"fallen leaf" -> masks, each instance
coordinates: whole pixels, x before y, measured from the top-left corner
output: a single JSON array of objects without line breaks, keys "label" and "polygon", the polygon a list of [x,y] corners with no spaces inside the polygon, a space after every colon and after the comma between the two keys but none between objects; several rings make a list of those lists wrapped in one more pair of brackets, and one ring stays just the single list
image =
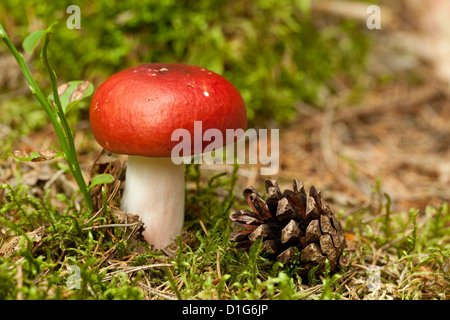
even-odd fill
[{"label": "fallen leaf", "polygon": [[62,156],[62,153],[51,150],[48,150],[40,152],[31,152],[23,150],[16,150],[12,153],[9,154],[13,156],[13,157],[19,160],[29,162],[40,162],[54,159],[55,157]]},{"label": "fallen leaf", "polygon": [[[26,243],[24,236],[20,235],[12,237],[9,241],[5,241],[2,245],[0,249],[0,256],[6,257],[10,257],[21,250],[22,250],[22,243]],[[37,246],[42,240],[45,236],[45,227],[42,226],[37,229],[31,232],[26,233],[27,237],[33,241],[33,248]],[[15,257],[13,262],[17,261],[22,257]]]},{"label": "fallen leaf", "polygon": [[[62,109],[66,115],[71,109],[77,105],[79,101],[89,96],[93,93],[94,89],[93,85],[89,81],[83,80],[78,80],[74,81],[70,81],[59,86],[57,89],[58,94]],[[48,96],[48,100],[55,106],[55,103],[53,93]]]}]

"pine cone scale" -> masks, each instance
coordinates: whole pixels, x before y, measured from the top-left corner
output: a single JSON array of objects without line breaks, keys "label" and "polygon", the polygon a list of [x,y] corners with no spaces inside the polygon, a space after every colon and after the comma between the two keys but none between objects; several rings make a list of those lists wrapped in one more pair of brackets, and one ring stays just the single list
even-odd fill
[{"label": "pine cone scale", "polygon": [[279,226],[272,224],[262,224],[256,228],[248,237],[252,242],[254,242],[262,237],[265,241],[266,240],[276,239],[280,237],[281,233],[281,229]]},{"label": "pine cone scale", "polygon": [[306,241],[311,242],[318,242],[322,234],[320,229],[319,222],[318,220],[313,220],[308,226],[306,230]]},{"label": "pine cone scale", "polygon": [[289,222],[282,230],[281,235],[281,242],[284,244],[290,243],[291,244],[296,244],[300,241],[301,233],[302,233],[300,228],[299,223],[292,219]]}]

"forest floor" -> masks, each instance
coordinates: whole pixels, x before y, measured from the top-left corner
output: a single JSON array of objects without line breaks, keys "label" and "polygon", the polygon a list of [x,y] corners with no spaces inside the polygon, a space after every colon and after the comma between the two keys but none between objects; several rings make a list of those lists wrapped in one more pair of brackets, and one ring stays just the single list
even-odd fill
[{"label": "forest floor", "polygon": [[[341,273],[332,292],[338,292],[340,296],[324,296],[325,281],[309,284],[294,283],[298,298],[383,299],[449,299],[450,249],[450,212],[448,207],[450,193],[450,91],[435,77],[433,67],[416,59],[415,68],[422,81],[413,81],[402,73],[394,73],[390,82],[373,84],[369,79],[366,93],[354,104],[348,104],[351,89],[336,81],[339,94],[333,96],[323,111],[300,102],[296,106],[298,118],[279,130],[279,171],[271,179],[278,179],[281,190],[291,188],[293,178],[303,182],[307,189],[313,185],[322,192],[322,196],[339,216],[347,235],[347,251],[355,255],[354,263]],[[43,162],[18,163],[11,156],[0,160],[0,183],[15,186],[19,183],[29,187],[27,193],[43,200],[49,189],[52,205],[65,211],[68,203],[56,195],[63,193],[70,200],[78,187],[57,159]],[[217,293],[194,286],[181,273],[168,280],[160,280],[160,286],[152,288],[145,275],[139,287],[149,299],[175,299],[181,295],[199,298],[217,298]],[[89,120],[85,119],[75,125],[75,142],[82,168],[88,177],[94,163],[108,163],[118,157],[105,154],[97,158],[101,150],[89,132]],[[125,271],[130,277],[138,272],[171,263],[173,257],[152,257],[148,268],[134,266],[136,252],[118,262],[105,248],[99,269],[113,272],[117,270]],[[260,165],[243,165],[238,168],[235,188],[237,205],[243,203],[242,189],[250,185],[262,191],[266,177],[259,174]],[[19,137],[13,147],[22,150],[44,150],[52,145],[56,139],[51,126],[45,126],[25,137]],[[222,283],[222,273],[233,269],[219,264],[219,249],[211,250],[213,264],[208,264],[196,272],[215,275],[215,283]],[[221,298],[233,297],[268,298],[269,285],[262,285],[261,292],[248,296],[248,287],[231,290],[231,283],[225,283]],[[393,61],[391,51],[385,52],[380,39],[380,48],[375,48],[368,66],[379,68],[385,60]],[[369,266],[379,266],[383,283],[375,290],[368,290]],[[232,172],[234,167],[227,165],[200,166],[205,181],[215,173]],[[1,125],[0,138],[6,139],[14,129]],[[0,193],[1,206],[7,204],[8,188],[1,188]],[[3,226],[1,244],[6,245],[11,233]],[[80,208],[81,196],[74,197],[74,208]],[[263,272],[260,276],[263,284],[271,277]],[[207,236],[209,230],[200,220],[201,228]],[[195,183],[188,182],[187,189],[195,189]],[[392,228],[387,237],[386,226]],[[118,156],[119,160],[126,161],[125,157]],[[412,241],[415,248],[408,249]],[[45,277],[46,273],[42,271],[39,276]],[[8,78],[14,81],[12,72]],[[167,272],[159,276],[165,279]],[[388,56],[377,54],[382,51]]]}]

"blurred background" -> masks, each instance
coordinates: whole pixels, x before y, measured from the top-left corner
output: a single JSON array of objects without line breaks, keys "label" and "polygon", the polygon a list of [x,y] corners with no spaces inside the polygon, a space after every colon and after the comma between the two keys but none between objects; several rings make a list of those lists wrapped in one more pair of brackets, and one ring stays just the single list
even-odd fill
[{"label": "blurred background", "polygon": [[[67,29],[66,22],[70,15],[65,9],[73,2],[46,3],[42,1],[31,1],[21,2],[6,0],[0,4],[0,18],[8,32],[18,44],[31,32],[45,28],[54,21],[60,22],[51,42],[51,61],[61,81],[73,79],[89,79],[97,85],[114,72],[133,65],[158,61],[191,64],[203,66],[223,75],[238,87],[247,102],[250,119],[254,119],[256,114],[279,121],[291,120],[295,113],[295,103],[301,100],[322,107],[326,104],[327,95],[338,88],[333,89],[332,78],[338,76],[350,86],[355,86],[364,63],[370,41],[359,23],[351,20],[339,20],[314,15],[309,0],[253,1],[160,1],[150,0],[78,2],[81,12],[81,29]],[[11,79],[2,79],[2,84],[9,90],[15,89],[22,78],[11,73]],[[33,59],[32,66],[42,73],[45,71],[39,59]],[[2,53],[10,57],[2,46]]]},{"label": "blurred background", "polygon": [[[234,0],[225,1],[185,0],[76,1],[80,9],[81,29],[67,29],[66,22],[71,15],[65,11],[73,1],[35,1],[1,0],[0,5],[0,20],[12,40],[20,50],[23,39],[31,32],[45,28],[53,22],[58,21],[49,46],[49,60],[61,84],[73,80],[89,80],[96,87],[113,73],[137,64],[155,62],[194,64],[213,70],[230,80],[242,94],[247,106],[250,127],[280,129],[280,170],[276,178],[290,186],[293,177],[327,191],[327,197],[339,207],[361,206],[385,191],[399,209],[437,205],[449,200],[450,168],[448,82],[450,78],[449,55],[450,26],[447,18],[450,14],[449,0],[354,1],[332,0]],[[16,149],[36,151],[57,147],[54,133],[41,107],[32,96],[19,67],[5,45],[0,42],[0,126],[1,182],[10,181],[13,176],[13,159],[6,154]],[[70,116],[82,167],[87,170],[99,149],[89,129],[88,104],[86,100]],[[39,48],[33,53],[24,55],[40,87],[48,94],[51,90],[47,74],[40,60]],[[242,185],[264,186],[258,168],[244,165],[238,170]],[[379,5],[381,29],[367,28],[371,15],[366,9],[371,5]],[[41,167],[29,165],[29,184],[46,178]],[[225,166],[203,168],[213,172],[228,170]]]}]

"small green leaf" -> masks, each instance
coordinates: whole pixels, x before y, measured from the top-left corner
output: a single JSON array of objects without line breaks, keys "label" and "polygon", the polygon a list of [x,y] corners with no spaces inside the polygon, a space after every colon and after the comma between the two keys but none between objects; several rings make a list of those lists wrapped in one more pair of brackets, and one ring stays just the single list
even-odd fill
[{"label": "small green leaf", "polygon": [[8,153],[16,159],[21,161],[30,162],[40,162],[54,159],[56,157],[62,156],[63,154],[62,152],[58,152],[51,150],[49,150],[41,152],[30,152],[22,150],[16,150],[12,153]]},{"label": "small green leaf", "polygon": [[39,30],[32,33],[25,38],[22,44],[22,46],[26,52],[31,53],[36,45],[46,32],[46,30]]},{"label": "small green leaf", "polygon": [[[78,102],[85,98],[90,96],[94,92],[94,88],[91,82],[81,80],[74,81],[70,81],[59,86],[58,89],[58,94],[60,98],[61,106],[63,110],[64,114],[66,114],[78,104]],[[48,96],[48,100],[54,105],[54,98],[53,93]]]},{"label": "small green leaf", "polygon": [[99,174],[93,178],[89,187],[89,189],[90,189],[95,186],[100,184],[104,184],[109,183],[114,181],[114,177],[112,175],[108,174]]}]

